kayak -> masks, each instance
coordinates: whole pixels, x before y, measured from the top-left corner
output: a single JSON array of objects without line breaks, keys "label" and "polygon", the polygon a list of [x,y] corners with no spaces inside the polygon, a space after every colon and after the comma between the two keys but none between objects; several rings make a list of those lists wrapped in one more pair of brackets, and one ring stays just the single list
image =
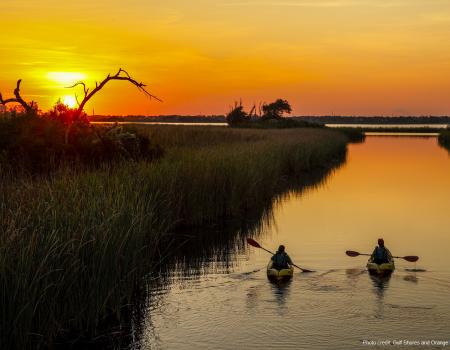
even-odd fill
[{"label": "kayak", "polygon": [[382,275],[391,274],[395,269],[394,259],[393,261],[392,259],[389,263],[377,264],[372,261],[372,259],[369,259],[367,266],[369,273],[378,275]]},{"label": "kayak", "polygon": [[294,269],[292,265],[289,269],[284,269],[278,270],[272,267],[274,262],[270,261],[267,267],[267,276],[269,280],[278,281],[285,281],[291,279],[293,276]]}]

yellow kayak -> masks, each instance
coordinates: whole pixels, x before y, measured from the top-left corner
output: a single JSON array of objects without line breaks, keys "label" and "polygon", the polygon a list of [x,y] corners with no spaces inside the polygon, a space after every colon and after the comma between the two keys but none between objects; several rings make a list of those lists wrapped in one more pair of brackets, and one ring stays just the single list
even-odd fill
[{"label": "yellow kayak", "polygon": [[267,268],[267,276],[269,280],[278,281],[283,281],[291,279],[293,276],[294,269],[292,265],[289,269],[284,269],[278,270],[272,267],[274,263],[270,260],[268,265]]},{"label": "yellow kayak", "polygon": [[372,261],[372,259],[369,259],[367,266],[369,273],[374,274],[380,275],[384,275],[392,273],[395,269],[394,259],[393,261],[392,259],[389,263],[377,264]]}]

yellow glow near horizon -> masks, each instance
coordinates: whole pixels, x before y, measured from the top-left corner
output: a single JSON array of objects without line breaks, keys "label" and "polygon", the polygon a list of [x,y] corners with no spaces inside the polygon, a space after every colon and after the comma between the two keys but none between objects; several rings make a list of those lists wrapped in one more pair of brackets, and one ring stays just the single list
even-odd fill
[{"label": "yellow glow near horizon", "polygon": [[58,84],[64,85],[64,87],[66,87],[75,84],[75,83],[86,79],[86,75],[82,73],[78,72],[48,72],[47,75],[47,79]]},{"label": "yellow glow near horizon", "polygon": [[63,104],[64,104],[70,108],[75,108],[77,106],[77,102],[75,97],[71,95],[65,95],[62,99]]}]

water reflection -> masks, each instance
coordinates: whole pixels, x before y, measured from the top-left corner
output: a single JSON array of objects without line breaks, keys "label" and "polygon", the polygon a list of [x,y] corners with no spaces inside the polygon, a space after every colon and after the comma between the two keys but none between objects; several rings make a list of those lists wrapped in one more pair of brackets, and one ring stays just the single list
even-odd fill
[{"label": "water reflection", "polygon": [[373,288],[373,292],[376,297],[376,305],[374,315],[375,318],[380,319],[384,319],[385,315],[385,300],[384,302],[385,293],[389,286],[389,282],[391,278],[391,274],[383,275],[375,275],[369,273],[370,278],[372,282]]},{"label": "water reflection", "polygon": [[276,282],[274,281],[270,283],[273,294],[275,298],[276,304],[277,302],[279,313],[283,313],[284,308],[282,307],[285,306],[287,300],[289,296],[291,284],[292,284],[292,280],[287,280],[289,281],[278,281]]},{"label": "water reflection", "polygon": [[389,286],[389,282],[392,276],[391,274],[380,275],[376,275],[368,273],[372,282],[374,288],[374,292],[378,297],[382,297],[384,293],[388,288]]}]

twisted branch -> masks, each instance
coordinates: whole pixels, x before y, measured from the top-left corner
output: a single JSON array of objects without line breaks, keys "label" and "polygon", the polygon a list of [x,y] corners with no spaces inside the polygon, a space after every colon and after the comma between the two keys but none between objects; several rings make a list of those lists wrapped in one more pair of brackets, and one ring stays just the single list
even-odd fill
[{"label": "twisted branch", "polygon": [[141,82],[137,81],[130,76],[128,72],[120,68],[118,72],[114,75],[109,74],[104,80],[99,83],[96,82],[96,86],[91,92],[84,82],[80,81],[71,86],[66,88],[74,88],[80,85],[83,86],[84,97],[81,102],[78,106],[77,110],[77,114],[81,115],[83,111],[85,104],[99,91],[105,86],[105,84],[112,80],[118,80],[127,81],[131,83],[137,87],[140,91],[144,93],[150,98],[156,99],[158,101],[162,102],[162,100],[155,96],[151,94],[145,89],[146,85]]},{"label": "twisted branch", "polygon": [[26,113],[33,113],[35,112],[34,107],[34,103],[32,102],[29,104],[21,97],[20,92],[21,79],[20,78],[17,82],[16,89],[15,87],[14,92],[15,98],[11,98],[4,100],[1,93],[0,94],[0,104],[5,105],[9,103],[18,103],[25,109]]}]

